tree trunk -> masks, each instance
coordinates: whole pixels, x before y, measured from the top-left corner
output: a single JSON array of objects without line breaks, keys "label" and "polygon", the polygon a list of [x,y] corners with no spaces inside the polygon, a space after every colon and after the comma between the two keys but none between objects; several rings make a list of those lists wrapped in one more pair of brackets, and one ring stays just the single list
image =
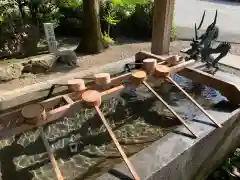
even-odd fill
[{"label": "tree trunk", "polygon": [[77,48],[75,51],[81,53],[92,54],[99,53],[104,49],[104,45],[102,37],[100,25],[99,8],[99,0],[83,0],[83,12],[84,10],[83,19],[83,34],[82,39]]}]

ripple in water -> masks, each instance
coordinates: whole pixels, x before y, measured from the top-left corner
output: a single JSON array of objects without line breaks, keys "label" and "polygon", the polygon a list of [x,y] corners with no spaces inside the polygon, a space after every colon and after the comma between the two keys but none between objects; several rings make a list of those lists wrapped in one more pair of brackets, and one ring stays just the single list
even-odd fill
[{"label": "ripple in water", "polygon": [[[122,161],[118,152],[111,140],[106,130],[94,109],[82,109],[74,114],[72,118],[67,118],[63,121],[46,126],[44,131],[46,136],[54,150],[57,161],[65,179],[67,180],[80,179],[94,179],[111,168],[114,164]],[[104,101],[100,107],[114,131],[120,143],[123,147],[127,155],[130,156],[138,152],[176,127],[180,124],[163,104],[159,101],[144,87],[140,87],[135,90],[128,86],[123,93],[110,99]],[[21,179],[25,180],[50,179],[57,179],[52,168],[40,137],[38,130],[26,133],[18,137],[6,139],[0,142],[0,151],[1,169],[3,180]],[[154,88],[181,116],[190,121],[199,111],[178,89],[171,84],[167,82],[163,84],[161,81],[149,82]],[[176,81],[198,101],[203,107],[208,108],[220,101],[226,99],[217,90],[194,83],[190,80],[175,74],[172,78]],[[68,144],[73,142],[78,144],[78,152],[74,154],[70,153]]]}]

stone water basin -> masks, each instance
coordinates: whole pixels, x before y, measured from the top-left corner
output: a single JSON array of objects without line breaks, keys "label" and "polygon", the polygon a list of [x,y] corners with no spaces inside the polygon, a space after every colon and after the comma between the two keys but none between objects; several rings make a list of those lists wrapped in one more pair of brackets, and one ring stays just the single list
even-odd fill
[{"label": "stone water basin", "polygon": [[[45,127],[44,131],[46,136],[54,150],[56,159],[63,175],[66,180],[84,179],[91,180],[95,179],[105,172],[112,168],[115,164],[121,162],[122,160],[116,148],[109,137],[107,132],[96,113],[94,109],[82,109],[76,111],[72,118],[68,118],[62,121],[51,124]],[[128,156],[135,154],[170,132],[174,132],[177,127],[181,124],[157,98],[142,85],[135,90],[131,88],[127,88],[116,96],[106,99],[102,102],[101,109],[114,131],[120,143]],[[24,180],[39,180],[57,179],[55,173],[52,168],[43,144],[39,135],[39,130],[27,132],[17,137],[12,137],[0,142],[1,151],[0,149],[1,171],[3,180],[11,180],[15,179]],[[149,83],[163,98],[166,101],[190,124],[194,117],[202,113],[197,107],[187,99],[178,89],[168,82],[163,83],[160,81],[149,81]],[[213,109],[219,107],[219,102],[225,102],[226,98],[222,96],[219,92],[211,88],[202,85],[196,84],[189,80],[178,75],[172,77],[206,109]],[[73,142],[78,142],[78,152],[74,154],[70,153],[68,144]],[[233,111],[235,107],[230,109]]]}]

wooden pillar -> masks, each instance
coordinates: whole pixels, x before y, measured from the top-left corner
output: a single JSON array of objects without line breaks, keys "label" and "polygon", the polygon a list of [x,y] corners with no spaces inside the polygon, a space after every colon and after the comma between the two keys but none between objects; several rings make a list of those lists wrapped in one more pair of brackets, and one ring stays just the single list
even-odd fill
[{"label": "wooden pillar", "polygon": [[169,51],[170,41],[172,22],[174,10],[174,6],[175,0],[154,0],[153,20],[152,41],[152,43],[151,52],[158,55],[167,54]]}]

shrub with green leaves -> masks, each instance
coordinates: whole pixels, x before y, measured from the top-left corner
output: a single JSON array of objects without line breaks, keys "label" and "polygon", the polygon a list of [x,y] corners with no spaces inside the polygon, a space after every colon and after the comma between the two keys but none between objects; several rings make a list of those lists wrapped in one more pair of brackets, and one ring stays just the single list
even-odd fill
[{"label": "shrub with green leaves", "polygon": [[237,148],[233,154],[225,160],[224,161],[220,166],[220,167],[215,170],[206,180],[236,180],[240,178],[240,148]]},{"label": "shrub with green leaves", "polygon": [[82,28],[83,9],[83,7],[82,0],[59,0],[59,6],[58,4],[59,10],[59,12],[61,15],[59,27],[56,30],[57,35],[60,34],[60,35],[69,36],[81,36]]},{"label": "shrub with green leaves", "polygon": [[[110,30],[109,36],[112,36],[123,35],[135,38],[142,39],[149,39],[151,38],[152,30],[152,26],[153,10],[154,2],[150,0],[112,0],[111,3],[112,4],[111,8],[114,9],[114,18],[118,20],[118,23],[114,25],[114,29],[113,27],[111,32]],[[171,38],[170,40],[172,41],[176,39],[177,29],[173,19],[173,22],[171,32]],[[106,21],[102,22],[103,26],[102,28],[105,32],[107,28]],[[103,5],[103,9],[105,9],[106,10],[102,12],[108,12],[107,6]],[[101,15],[104,16],[104,13]]]},{"label": "shrub with green leaves", "polygon": [[15,55],[16,54],[20,55],[24,55],[28,54],[27,50],[28,48],[31,55],[36,49],[38,42],[40,38],[40,30],[43,34],[43,22],[50,22],[54,23],[55,27],[59,24],[59,19],[61,15],[58,10],[57,4],[51,0],[5,0],[0,2],[0,13],[1,17],[0,28],[0,37],[5,37],[0,39],[0,57],[2,56],[6,57]]}]

